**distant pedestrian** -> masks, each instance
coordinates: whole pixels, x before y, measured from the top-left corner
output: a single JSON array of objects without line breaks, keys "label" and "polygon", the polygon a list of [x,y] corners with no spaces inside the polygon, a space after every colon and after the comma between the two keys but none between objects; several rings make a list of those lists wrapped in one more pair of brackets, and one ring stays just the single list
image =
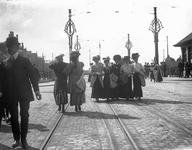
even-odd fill
[{"label": "distant pedestrian", "polygon": [[104,86],[102,78],[104,75],[104,68],[103,64],[102,64],[98,61],[100,61],[100,56],[95,56],[94,55],[93,60],[95,63],[95,65],[94,63],[91,69],[91,77],[92,75],[90,87],[92,87],[92,89],[91,98],[95,98],[96,101],[99,101],[99,98],[105,98]]},{"label": "distant pedestrian", "polygon": [[71,62],[67,65],[63,71],[64,74],[69,76],[68,89],[68,93],[70,93],[70,106],[75,106],[75,111],[81,111],[81,106],[84,102],[85,104],[85,96],[86,84],[84,78],[84,73],[83,66],[84,68],[84,63],[79,61],[79,57],[80,53],[77,51],[73,51],[72,53],[71,51],[70,58]]},{"label": "distant pedestrian", "polygon": [[55,57],[55,60],[50,63],[49,66],[50,69],[53,69],[54,72],[56,77],[55,79],[54,90],[54,95],[55,101],[58,106],[58,111],[62,110],[63,114],[65,110],[65,104],[69,103],[68,102],[67,89],[67,75],[64,74],[63,71],[67,65],[67,63],[63,62],[63,60],[64,54],[62,54]]},{"label": "distant pedestrian", "polygon": [[94,63],[90,63],[89,73],[88,78],[88,82],[91,82],[91,77],[92,77],[90,73],[91,72],[91,68],[93,64]]},{"label": "distant pedestrian", "polygon": [[110,82],[111,67],[110,65],[109,67],[110,59],[109,57],[105,57],[107,58],[103,58],[104,64],[105,64],[104,69],[104,77],[103,81],[104,85],[105,95],[106,99],[109,100],[112,98],[112,90]]},{"label": "distant pedestrian", "polygon": [[111,71],[112,71],[111,77],[114,79],[117,78],[117,80],[115,82],[114,86],[112,87],[112,91],[113,95],[112,100],[117,99],[115,100],[119,100],[120,94],[120,88],[119,90],[120,86],[120,78],[119,80],[120,74],[120,70],[122,61],[121,56],[117,54],[118,55],[114,55],[113,58],[113,60],[116,62],[112,65],[111,69],[112,67]]},{"label": "distant pedestrian", "polygon": [[133,70],[134,74],[133,75],[133,91],[134,97],[138,100],[142,99],[140,98],[143,97],[142,86],[141,88],[142,84],[141,80],[143,77],[143,80],[145,76],[145,72],[144,68],[141,63],[138,62],[138,59],[140,55],[137,53],[133,53],[132,56],[133,61],[134,59]]},{"label": "distant pedestrian", "polygon": [[183,77],[184,65],[181,59],[178,64],[178,70],[179,78],[182,78]]},{"label": "distant pedestrian", "polygon": [[[5,96],[6,102],[7,105],[11,115],[11,124],[13,136],[15,141],[13,143],[12,148],[17,148],[20,144],[20,138],[21,140],[22,148],[27,150],[28,146],[27,141],[26,141],[28,130],[29,114],[30,102],[34,100],[34,98],[33,93],[31,88],[33,87],[36,97],[39,101],[41,99],[41,95],[39,89],[38,82],[32,65],[29,59],[23,57],[19,55],[18,51],[19,49],[19,43],[17,38],[15,37],[8,37],[6,40],[6,46],[7,46],[10,57],[7,62],[6,61],[3,65],[4,67],[2,71],[5,75],[3,77],[4,84],[5,90],[5,95],[3,92],[3,96]],[[19,120],[18,114],[20,109],[21,122],[20,124],[18,118]],[[19,111],[18,109],[18,103],[20,107]]]},{"label": "distant pedestrian", "polygon": [[120,97],[125,98],[127,99],[125,100],[129,100],[129,98],[132,98],[132,79],[133,67],[131,63],[130,65],[130,57],[128,56],[126,56],[122,59],[124,60],[124,64],[121,66],[120,71],[121,72],[120,77],[120,90],[121,92]]}]

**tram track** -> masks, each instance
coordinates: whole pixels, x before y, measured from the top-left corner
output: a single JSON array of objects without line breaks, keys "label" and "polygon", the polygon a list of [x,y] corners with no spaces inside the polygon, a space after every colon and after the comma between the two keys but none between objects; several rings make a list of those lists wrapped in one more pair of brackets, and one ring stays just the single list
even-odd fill
[{"label": "tram track", "polygon": [[[160,111],[154,107],[151,106],[146,102],[142,100],[136,103],[137,104],[135,105],[142,106],[142,109],[144,109],[148,112],[158,117],[156,118],[161,118],[161,119],[177,128],[178,128],[189,135],[191,135],[188,137],[192,137],[192,130],[191,130],[185,126],[179,123],[175,120],[171,118],[170,119],[170,115],[167,115]],[[104,102],[103,105],[105,105],[107,104],[110,109],[113,113],[112,116],[115,116],[115,121],[118,122],[119,126],[120,126],[122,131],[123,131],[125,136],[126,136],[127,140],[131,146],[130,150],[131,149],[136,150],[142,149],[135,138],[134,138],[132,134],[126,126],[125,122],[119,117],[121,114],[115,110],[113,105],[114,103],[114,101],[110,102]],[[104,125],[107,130],[110,141],[114,148],[112,149],[116,149],[118,148],[116,145],[117,141],[115,141],[113,135],[109,126],[111,125],[108,122],[108,120],[110,120],[105,118],[106,112],[104,112],[100,106],[102,103],[96,103],[92,101],[94,100],[90,100],[91,103],[87,102],[85,102],[89,104],[87,105],[93,105],[93,106],[97,111],[101,117],[103,121]],[[43,143],[40,149],[41,150],[45,150],[54,132],[56,131],[59,124],[65,114],[61,114],[54,126],[50,132],[46,139]],[[89,92],[86,96],[90,99],[90,94]],[[69,104],[68,104],[65,109],[65,111],[67,111]],[[135,103],[135,101],[131,101],[131,103]],[[122,101],[125,102],[126,104],[126,101]]]},{"label": "tram track", "polygon": [[[152,113],[156,114],[156,115],[170,123],[177,127],[181,129],[188,134],[190,134],[192,137],[192,130],[191,130],[180,123],[179,123],[173,119],[168,115],[165,115],[165,114],[161,112],[157,109],[154,107],[148,105],[145,101],[141,100],[141,102],[145,105],[137,104],[143,107]],[[184,119],[183,122],[185,122]]]}]

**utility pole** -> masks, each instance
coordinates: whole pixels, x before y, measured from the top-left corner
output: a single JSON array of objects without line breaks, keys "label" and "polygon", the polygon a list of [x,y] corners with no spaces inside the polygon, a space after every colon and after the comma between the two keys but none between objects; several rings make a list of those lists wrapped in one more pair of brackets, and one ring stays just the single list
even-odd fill
[{"label": "utility pole", "polygon": [[154,7],[154,18],[151,23],[149,29],[150,30],[152,31],[154,35],[155,49],[155,63],[158,64],[159,64],[159,60],[158,47],[158,35],[159,31],[163,28],[161,21],[158,19],[157,18],[156,7]]},{"label": "utility pole", "polygon": [[99,39],[99,55],[101,59],[101,44]]},{"label": "utility pole", "polygon": [[91,63],[91,50],[89,48],[89,66]]},{"label": "utility pole", "polygon": [[169,52],[168,45],[168,35],[167,37],[167,58],[169,56]]}]

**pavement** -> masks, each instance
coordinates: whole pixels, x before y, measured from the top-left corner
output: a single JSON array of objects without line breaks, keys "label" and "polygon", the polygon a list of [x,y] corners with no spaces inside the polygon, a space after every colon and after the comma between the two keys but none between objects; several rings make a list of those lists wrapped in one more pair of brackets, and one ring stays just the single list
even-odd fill
[{"label": "pavement", "polygon": [[[192,78],[188,78],[167,77],[160,83],[152,82],[148,79],[146,79],[146,87],[143,87],[143,93],[144,97],[141,99],[148,105],[144,105],[136,100],[128,101],[123,100],[110,102],[119,116],[126,128],[130,133],[134,141],[136,141],[139,149],[153,150],[156,149],[160,150],[165,149],[175,150],[188,149],[192,149],[192,135],[188,133],[160,118],[146,109],[151,106],[170,117],[192,131],[192,85]],[[86,101],[82,106],[82,112],[75,112],[74,107],[69,106],[63,118],[56,131],[45,149],[52,150],[92,149],[124,150],[133,149],[126,137],[121,127],[111,109],[104,99],[99,102],[95,102],[95,100],[90,98],[91,90],[87,82]],[[46,83],[40,83],[40,89],[43,98],[40,101],[36,100],[32,102],[30,107],[29,130],[27,138],[30,150],[38,150],[48,135],[54,125],[61,114],[57,109],[57,107],[53,98],[53,86],[54,82],[50,82]],[[10,125],[3,122],[2,125],[2,130],[0,133],[0,150],[12,150],[11,145],[13,141]],[[15,148],[19,150],[22,148],[21,147]]]}]

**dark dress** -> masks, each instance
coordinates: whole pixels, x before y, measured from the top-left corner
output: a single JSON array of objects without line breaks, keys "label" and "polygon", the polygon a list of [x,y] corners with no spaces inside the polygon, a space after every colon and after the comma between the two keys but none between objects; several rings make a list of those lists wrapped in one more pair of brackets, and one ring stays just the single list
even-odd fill
[{"label": "dark dress", "polygon": [[115,98],[119,98],[120,94],[120,90],[119,92],[120,88],[119,90],[120,84],[120,80],[119,79],[120,75],[120,71],[121,65],[119,64],[113,64],[112,67],[111,72],[115,74],[118,78],[117,82],[117,86],[116,87],[112,89],[112,94],[113,92],[112,97]]},{"label": "dark dress", "polygon": [[91,76],[92,74],[91,82],[90,86],[92,87],[92,91],[91,98],[105,98],[104,86],[102,78],[102,75],[92,75],[97,72],[101,74],[102,74],[104,69],[103,70],[103,65],[101,64],[96,64],[98,65],[93,65],[91,69]]},{"label": "dark dress", "polygon": [[[63,72],[64,69],[67,65],[67,63],[61,61],[57,62],[59,61],[54,61],[50,63],[49,68],[53,69],[55,73],[56,76],[54,88],[54,97],[56,101],[56,98],[60,91],[61,92],[62,92],[64,97],[64,101],[60,102],[60,104],[66,104],[68,103],[67,88],[67,74],[66,76]],[[57,101],[56,104],[58,105]]]},{"label": "dark dress", "polygon": [[108,98],[112,98],[112,90],[110,85],[110,81],[111,67],[108,68],[104,67],[104,73],[105,73],[103,81],[104,85],[105,96],[108,100]]}]

